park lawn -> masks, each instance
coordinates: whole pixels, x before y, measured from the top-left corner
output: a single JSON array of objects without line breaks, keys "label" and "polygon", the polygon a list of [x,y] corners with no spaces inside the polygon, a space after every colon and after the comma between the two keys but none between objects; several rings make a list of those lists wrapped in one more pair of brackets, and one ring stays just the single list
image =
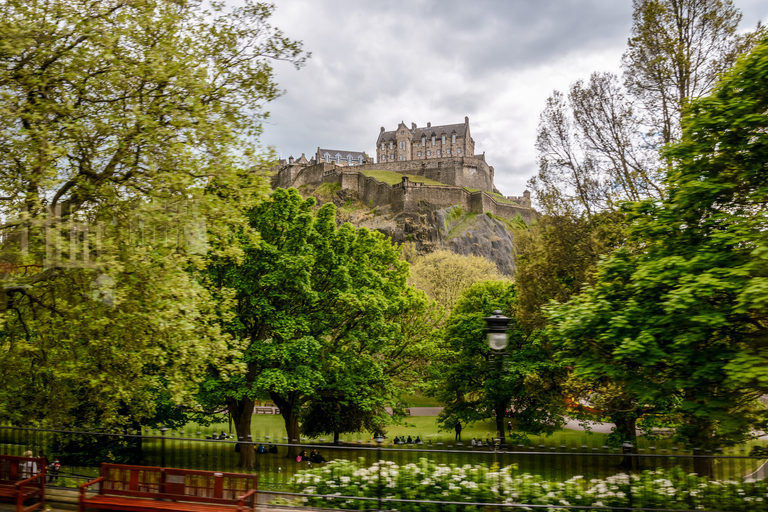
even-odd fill
[{"label": "park lawn", "polygon": [[372,177],[389,185],[393,185],[401,182],[403,176],[407,176],[411,182],[415,182],[422,183],[426,185],[447,186],[446,184],[420,176],[380,170],[371,170],[369,171],[361,171],[365,176]]}]

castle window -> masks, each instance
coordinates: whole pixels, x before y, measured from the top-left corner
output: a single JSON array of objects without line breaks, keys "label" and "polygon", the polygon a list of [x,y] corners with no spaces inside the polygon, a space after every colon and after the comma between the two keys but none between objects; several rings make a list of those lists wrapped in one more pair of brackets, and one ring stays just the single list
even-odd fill
[{"label": "castle window", "polygon": [[462,153],[462,149],[460,148],[457,149],[458,154],[461,154]]},{"label": "castle window", "polygon": [[436,137],[433,135],[431,139],[432,145],[433,147],[436,143]]},{"label": "castle window", "polygon": [[328,163],[330,162],[330,155],[327,153],[325,153],[324,158],[325,162]]},{"label": "castle window", "polygon": [[422,156],[422,152],[420,151],[418,151],[418,156],[421,157]]},{"label": "castle window", "polygon": [[427,150],[427,156],[431,156],[431,151],[429,150]]},{"label": "castle window", "polygon": [[339,164],[340,164],[341,160],[341,157],[338,153],[336,156],[336,163]]},{"label": "castle window", "polygon": [[446,142],[446,136],[444,135],[442,135],[442,141],[441,139],[442,144],[445,144]]},{"label": "castle window", "polygon": [[394,154],[390,154],[390,159],[394,159]]},{"label": "castle window", "polygon": [[363,158],[362,156],[358,156],[358,163],[361,164],[363,163]]},{"label": "castle window", "polygon": [[389,149],[392,149],[393,147],[393,142],[390,142],[389,145]]},{"label": "castle window", "polygon": [[439,148],[437,151],[437,156],[440,156],[441,155],[441,151]]},{"label": "castle window", "polygon": [[348,165],[351,165],[352,163],[352,159],[351,155],[348,155],[347,157],[347,161]]},{"label": "castle window", "polygon": [[446,155],[450,155],[451,154],[451,150],[449,149],[446,150]]},{"label": "castle window", "polygon": [[426,144],[426,138],[423,134],[422,139],[422,146],[425,146]]},{"label": "castle window", "polygon": [[454,134],[456,133],[452,134],[452,143],[456,144],[456,134]]}]

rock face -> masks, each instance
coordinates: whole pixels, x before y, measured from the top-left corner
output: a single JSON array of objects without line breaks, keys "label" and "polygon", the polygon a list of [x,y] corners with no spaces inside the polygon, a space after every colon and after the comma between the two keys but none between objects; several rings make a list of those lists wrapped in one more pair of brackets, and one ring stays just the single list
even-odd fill
[{"label": "rock face", "polygon": [[346,190],[331,191],[327,194],[323,194],[323,190],[310,187],[301,187],[300,192],[306,196],[313,195],[317,198],[319,203],[332,202],[337,205],[339,222],[349,222],[355,226],[380,231],[397,243],[405,245],[406,253],[426,254],[443,248],[459,254],[482,256],[495,263],[501,273],[511,276],[514,271],[512,222],[489,215],[463,211],[458,205],[437,210],[426,204],[416,212],[391,213],[389,207],[371,208],[359,202],[354,192]]}]

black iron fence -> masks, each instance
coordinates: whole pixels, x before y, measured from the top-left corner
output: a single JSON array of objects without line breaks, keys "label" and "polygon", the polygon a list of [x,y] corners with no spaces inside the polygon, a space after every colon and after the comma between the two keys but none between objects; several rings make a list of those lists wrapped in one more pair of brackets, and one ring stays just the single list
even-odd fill
[{"label": "black iron fence", "polygon": [[[261,435],[239,440],[230,435],[168,430],[89,432],[74,430],[0,426],[0,453],[19,455],[28,450],[62,464],[58,475],[50,474],[48,486],[73,487],[97,476],[100,462],[110,462],[216,471],[259,472],[260,493],[283,506],[310,505],[331,508],[421,510],[482,510],[486,507],[582,510],[768,510],[768,490],[761,481],[767,456],[763,444],[713,452],[691,450],[660,438],[638,448],[591,445],[588,435],[580,442],[552,445],[543,444],[498,446],[492,441],[477,445],[433,438],[426,442],[395,444],[394,440],[346,439],[337,446],[324,440],[290,440],[282,436]],[[329,463],[296,460],[295,452],[317,450]],[[690,475],[703,467],[709,473],[705,479]]]}]

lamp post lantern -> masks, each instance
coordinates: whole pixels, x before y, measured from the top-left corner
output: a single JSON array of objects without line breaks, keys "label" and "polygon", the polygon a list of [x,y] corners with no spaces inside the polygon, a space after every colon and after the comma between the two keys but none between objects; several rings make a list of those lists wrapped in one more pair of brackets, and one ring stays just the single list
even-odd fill
[{"label": "lamp post lantern", "polygon": [[[501,381],[501,366],[506,355],[506,348],[508,344],[508,333],[510,318],[504,316],[500,310],[494,310],[492,316],[484,318],[486,325],[487,341],[492,351],[491,358],[496,364],[497,378]],[[495,405],[497,429],[501,447],[506,447],[504,421],[507,403],[501,392],[497,389],[497,395],[493,399]]]}]

